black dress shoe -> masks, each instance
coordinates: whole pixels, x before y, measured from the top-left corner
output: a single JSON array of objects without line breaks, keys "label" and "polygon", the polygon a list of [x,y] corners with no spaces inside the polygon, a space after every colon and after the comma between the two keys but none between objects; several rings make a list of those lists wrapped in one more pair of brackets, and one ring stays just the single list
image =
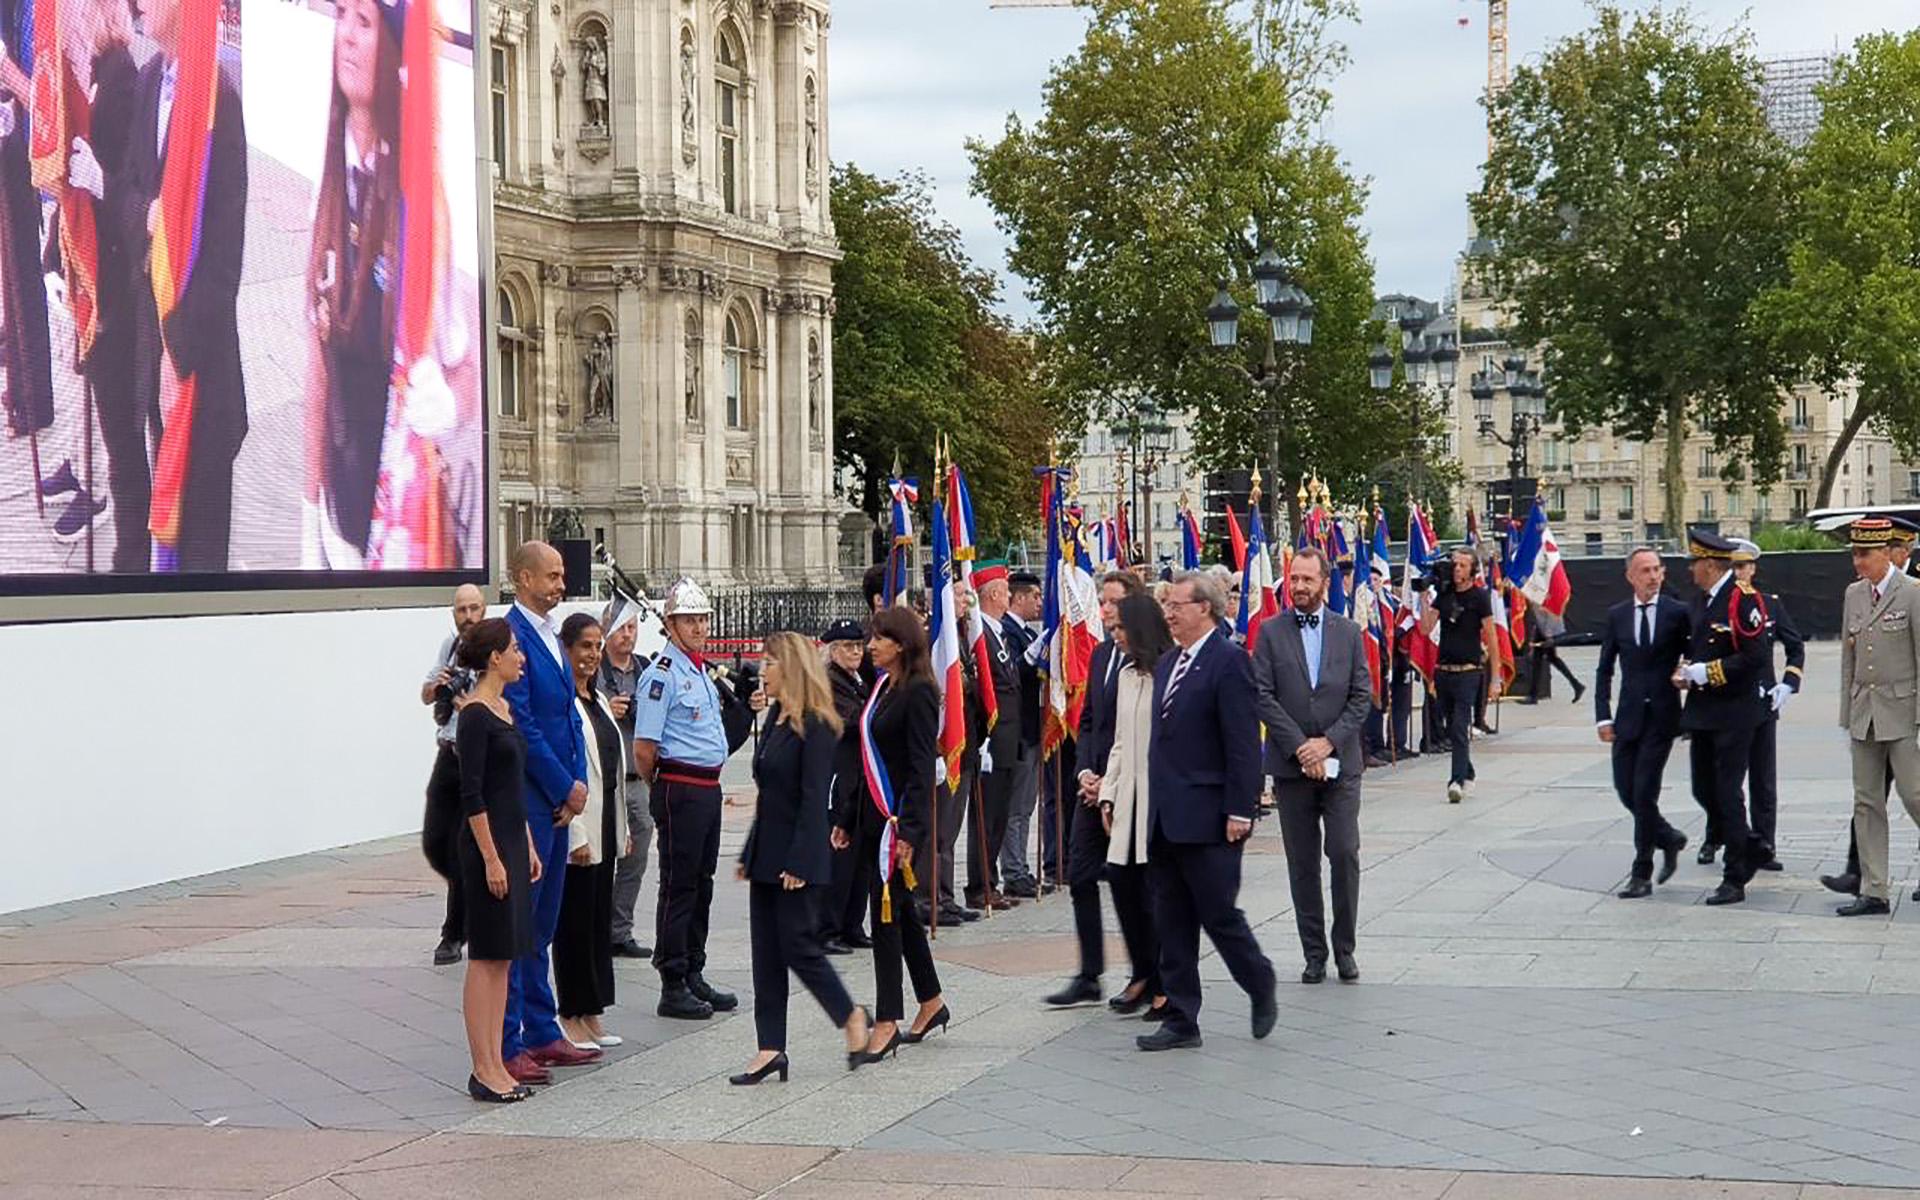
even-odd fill
[{"label": "black dress shoe", "polygon": [[1633,899],[1649,897],[1653,890],[1650,880],[1634,878],[1630,880],[1624,888],[1617,893],[1617,897],[1623,899]]},{"label": "black dress shoe", "polygon": [[1920,887],[1917,887],[1914,892],[1912,898],[1915,902],[1920,902]]},{"label": "black dress shoe", "polygon": [[1773,872],[1780,872],[1784,870],[1783,866],[1776,858],[1769,858],[1758,865],[1755,870]]},{"label": "black dress shoe", "polygon": [[1722,882],[1703,902],[1708,906],[1720,906],[1741,903],[1745,900],[1744,890],[1742,886]]},{"label": "black dress shoe", "polygon": [[1050,1006],[1062,1008],[1097,1002],[1102,999],[1102,992],[1098,980],[1076,976],[1063,987],[1045,998],[1045,1003]]},{"label": "black dress shoe", "polygon": [[1148,1007],[1141,1015],[1141,1019],[1147,1023],[1163,1023],[1171,1019],[1176,1011],[1170,1003],[1165,1003],[1157,1007]]},{"label": "black dress shoe", "polygon": [[1141,988],[1137,994],[1129,995],[1133,985],[1129,985],[1129,988],[1110,998],[1108,1004],[1111,1011],[1122,1016],[1133,1016],[1152,1002],[1147,988]]},{"label": "black dress shoe", "polygon": [[1576,704],[1580,703],[1580,697],[1587,695],[1587,685],[1583,683],[1577,683],[1573,685],[1573,702]]},{"label": "black dress shoe", "polygon": [[1366,762],[1366,766],[1370,769],[1382,769],[1393,765],[1391,760],[1387,757],[1375,754],[1367,757]]},{"label": "black dress shoe", "polygon": [[822,943],[822,953],[831,956],[843,956],[850,955],[854,952],[852,947],[837,939],[830,939]]},{"label": "black dress shoe", "polygon": [[1702,865],[1708,865],[1713,863],[1721,847],[1716,843],[1709,841],[1703,843],[1696,858],[1697,862]]},{"label": "black dress shoe", "polygon": [[463,943],[457,939],[447,938],[442,938],[436,947],[433,954],[433,963],[437,966],[450,965],[461,961],[463,954]]},{"label": "black dress shoe", "polygon": [[1200,1032],[1182,1030],[1163,1024],[1161,1028],[1153,1033],[1136,1037],[1136,1047],[1142,1051],[1153,1052],[1185,1048],[1197,1048],[1203,1044]]},{"label": "black dress shoe", "polygon": [[845,945],[854,949],[870,949],[873,944],[872,939],[860,930],[856,929],[842,934],[839,940]]},{"label": "black dress shoe", "polygon": [[1252,1003],[1251,1018],[1251,1035],[1256,1040],[1262,1040],[1270,1034],[1277,1022],[1277,1002],[1273,986],[1270,985],[1264,995],[1254,998]]},{"label": "black dress shoe", "polygon": [[1888,900],[1873,897],[1861,896],[1835,910],[1837,916],[1848,917],[1868,915],[1887,915],[1890,911],[1890,905]]},{"label": "black dress shoe", "polygon": [[630,937],[625,940],[614,944],[612,948],[612,956],[644,960],[651,960],[652,952],[651,948],[641,945],[634,938]]},{"label": "black dress shoe", "polygon": [[1326,967],[1324,962],[1309,962],[1302,971],[1301,984],[1313,985],[1323,983],[1326,977]]},{"label": "black dress shoe", "polygon": [[1006,896],[1027,899],[1034,899],[1038,897],[1039,890],[1036,884],[1029,882],[1008,884],[1003,891]]},{"label": "black dress shoe", "polygon": [[1335,964],[1339,980],[1344,983],[1350,983],[1357,982],[1360,977],[1360,971],[1353,956],[1346,954],[1335,954]]},{"label": "black dress shoe", "polygon": [[1657,876],[1657,882],[1664,884],[1670,880],[1677,870],[1678,857],[1688,844],[1688,839],[1682,834],[1677,843],[1668,847],[1663,850],[1663,860]]},{"label": "black dress shoe", "polygon": [[712,1017],[714,1010],[712,1006],[697,997],[683,984],[663,990],[655,1012],[660,1016],[673,1019],[692,1020],[706,1020]]},{"label": "black dress shoe", "polygon": [[1841,894],[1858,895],[1860,886],[1860,878],[1858,874],[1820,875],[1820,883],[1829,890]]},{"label": "black dress shoe", "polygon": [[712,988],[699,973],[688,976],[687,988],[694,996],[708,1004],[716,1012],[729,1012],[737,1008],[738,1000],[734,994]]}]

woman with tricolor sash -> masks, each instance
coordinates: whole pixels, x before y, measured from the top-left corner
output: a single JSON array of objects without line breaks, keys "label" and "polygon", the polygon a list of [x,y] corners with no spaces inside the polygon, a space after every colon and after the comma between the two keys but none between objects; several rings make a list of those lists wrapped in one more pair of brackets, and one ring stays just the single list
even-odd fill
[{"label": "woman with tricolor sash", "polygon": [[[876,989],[875,1018],[865,1054],[853,1063],[879,1061],[903,1043],[917,1043],[950,1020],[928,939],[913,910],[913,846],[923,841],[933,803],[939,696],[931,671],[928,637],[919,619],[907,608],[884,608],[873,618],[870,649],[877,680],[860,717],[861,759],[867,786],[853,788],[835,816],[833,845],[870,857],[877,865],[872,884],[872,935]],[[904,1015],[902,961],[920,1007],[905,1032],[898,1027]]]}]

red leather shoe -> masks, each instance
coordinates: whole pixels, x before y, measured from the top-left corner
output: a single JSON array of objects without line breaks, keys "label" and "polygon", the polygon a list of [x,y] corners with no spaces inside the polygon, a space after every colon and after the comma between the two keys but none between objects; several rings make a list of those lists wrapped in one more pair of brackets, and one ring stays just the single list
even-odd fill
[{"label": "red leather shoe", "polygon": [[544,1085],[552,1083],[552,1075],[545,1067],[535,1062],[529,1053],[524,1052],[505,1062],[506,1071],[519,1083]]},{"label": "red leather shoe", "polygon": [[563,1038],[527,1052],[534,1062],[545,1067],[565,1067],[589,1064],[600,1059],[603,1053],[599,1050],[583,1050]]}]

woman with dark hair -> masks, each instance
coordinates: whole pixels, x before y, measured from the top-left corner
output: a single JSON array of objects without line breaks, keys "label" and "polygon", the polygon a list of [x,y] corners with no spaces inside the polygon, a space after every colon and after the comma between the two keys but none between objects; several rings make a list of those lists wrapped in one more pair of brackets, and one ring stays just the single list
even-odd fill
[{"label": "woman with dark hair", "polygon": [[395,349],[396,299],[399,293],[401,28],[406,6],[381,0],[338,0],[332,51],[332,92],[307,273],[307,311],[313,335],[306,409],[306,477],[301,564],[310,569],[359,569],[367,565]]},{"label": "woman with dark hair", "polygon": [[1121,599],[1114,637],[1118,649],[1128,657],[1116,683],[1113,743],[1099,789],[1102,820],[1108,834],[1107,877],[1133,972],[1125,996],[1150,996],[1152,1002],[1144,1017],[1149,1021],[1164,1019],[1166,999],[1158,971],[1158,941],[1151,914],[1147,866],[1149,831],[1148,757],[1154,714],[1154,668],[1175,643],[1159,604],[1146,594],[1132,594]]},{"label": "woman with dark hair", "polygon": [[509,1103],[532,1094],[507,1071],[500,1053],[512,960],[531,953],[535,940],[530,886],[541,877],[541,860],[533,848],[522,796],[526,744],[504,697],[504,688],[520,678],[526,662],[506,620],[491,617],[475,624],[463,638],[457,661],[479,675],[460,714],[456,736],[462,807],[467,817],[459,846],[469,960],[463,996],[463,1012],[473,1066],[468,1083],[470,1096],[482,1102]]},{"label": "woman with dark hair", "polygon": [[586,613],[574,613],[564,620],[558,637],[569,660],[576,689],[575,702],[583,729],[590,734],[585,740],[588,774],[586,807],[568,824],[569,852],[561,909],[552,949],[558,1018],[563,1034],[578,1048],[593,1050],[620,1044],[622,1039],[607,1033],[600,1021],[606,1008],[613,1006],[615,987],[611,936],[615,863],[630,843],[622,788],[628,772],[628,743],[606,699],[595,690],[605,641],[599,621]]},{"label": "woman with dark hair", "polygon": [[[870,649],[877,680],[858,719],[864,783],[841,800],[831,841],[836,848],[850,847],[876,864],[870,892],[876,994],[875,1021],[865,1050],[849,1054],[849,1067],[879,1061],[903,1043],[917,1043],[950,1020],[926,934],[913,908],[912,849],[926,835],[933,801],[939,693],[931,672],[927,634],[917,615],[897,606],[878,611],[872,621]],[[902,960],[912,979],[919,1010],[906,1033],[898,1028],[903,1015]]]}]

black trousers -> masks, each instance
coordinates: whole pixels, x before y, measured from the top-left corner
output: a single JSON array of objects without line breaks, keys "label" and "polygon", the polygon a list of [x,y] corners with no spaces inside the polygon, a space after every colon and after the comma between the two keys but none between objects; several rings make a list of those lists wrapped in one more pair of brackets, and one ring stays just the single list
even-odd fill
[{"label": "black trousers", "polygon": [[1481,670],[1458,672],[1441,669],[1435,674],[1437,698],[1445,713],[1446,734],[1451,747],[1452,760],[1449,782],[1464,782],[1476,778],[1470,755],[1470,741],[1477,705],[1484,699],[1485,677]]},{"label": "black trousers", "polygon": [[1391,682],[1392,695],[1391,734],[1397,755],[1403,757],[1422,748],[1414,744],[1412,726],[1414,687],[1418,675],[1401,655],[1393,659]]},{"label": "black trousers", "polygon": [[858,855],[854,848],[832,851],[830,881],[825,888],[807,888],[818,908],[818,920],[821,940],[858,936],[864,930],[869,888],[866,877],[874,870],[871,861]]},{"label": "black trousers", "polygon": [[1072,809],[1067,878],[1079,950],[1079,976],[1098,981],[1105,968],[1105,944],[1099,884],[1105,873],[1109,841],[1099,810],[1079,802],[1076,796]]},{"label": "black trousers", "polygon": [[[976,823],[975,793],[978,778],[973,771],[963,770],[955,788],[943,783],[935,788],[936,829],[929,829],[915,849],[917,900],[923,911],[936,893],[941,911],[951,911],[959,907],[955,897],[956,859],[963,829],[974,841],[967,846],[971,861],[980,855]],[[863,860],[863,882],[878,870],[877,865],[870,856]],[[858,900],[863,911],[866,907],[869,888],[863,883]],[[937,865],[931,852],[937,844]]]},{"label": "black trousers", "polygon": [[[23,105],[12,134],[0,141],[0,245],[0,281],[4,281],[7,337],[0,344],[6,379],[4,399],[9,430],[18,437],[49,428],[54,418],[51,347],[46,293],[41,271],[40,202],[29,169],[28,131]],[[42,459],[42,470],[58,466]],[[144,510],[138,519],[144,527],[147,518]]]},{"label": "black trousers", "polygon": [[1690,746],[1690,763],[1694,797],[1708,815],[1707,839],[1725,847],[1723,882],[1743,887],[1752,877],[1758,866],[1752,834],[1747,822],[1742,785],[1756,730],[1749,728],[1692,731]]},{"label": "black trousers", "polygon": [[429,865],[447,881],[447,899],[441,934],[443,939],[458,942],[465,941],[464,901],[459,875],[459,838],[466,821],[462,814],[459,790],[458,760],[451,745],[441,742],[426,790],[426,801],[422,832],[422,848]]},{"label": "black trousers", "polygon": [[788,970],[793,972],[826,1012],[836,1027],[845,1025],[855,1006],[845,986],[823,953],[815,933],[813,904],[808,895],[810,887],[788,892],[779,883],[751,882],[749,904],[755,1025],[761,1050],[785,1050],[787,1031]]},{"label": "black trousers", "polygon": [[1755,730],[1747,766],[1747,782],[1751,830],[1757,844],[1756,851],[1763,851],[1766,857],[1759,861],[1766,861],[1772,857],[1776,844],[1778,795],[1777,782],[1777,716],[1770,715]]},{"label": "black trousers", "polygon": [[181,573],[203,573],[224,572],[229,568],[233,482],[233,454],[215,446],[197,422],[181,495],[179,521],[178,562]]},{"label": "black trousers", "polygon": [[650,790],[650,809],[655,821],[659,848],[658,893],[654,963],[664,987],[672,988],[704,970],[710,913],[720,837],[722,794],[718,784],[697,785],[665,779],[663,774]]},{"label": "black trousers", "polygon": [[[969,830],[966,896],[968,902],[976,907],[983,903],[986,891],[998,891],[1000,886],[999,859],[1005,842],[1012,803],[1014,762],[996,759],[993,772],[979,775],[979,794],[970,815],[979,819],[981,827]],[[950,897],[951,887],[949,882],[945,896]]]},{"label": "black trousers", "polygon": [[1669,759],[1673,738],[1662,734],[1648,733],[1633,739],[1616,738],[1611,747],[1613,777],[1617,795],[1634,820],[1634,857],[1631,871],[1632,879],[1652,880],[1654,851],[1679,846],[1685,837],[1665,819],[1658,808],[1665,765]]},{"label": "black trousers", "polygon": [[[905,1016],[902,989],[902,964],[911,978],[917,1001],[923,1003],[942,993],[925,927],[917,920],[902,871],[896,869],[885,884],[878,878],[878,835],[862,839],[858,850],[876,861],[870,890],[875,992],[875,1021],[899,1021]],[[891,920],[883,920],[883,893],[891,896]]]},{"label": "black trousers", "polygon": [[551,949],[558,1016],[572,1018],[600,1015],[615,1002],[615,982],[611,936],[616,858],[606,856],[601,863],[589,866],[569,863],[565,872],[560,917]]},{"label": "black trousers", "polygon": [[1131,968],[1130,985],[1142,984],[1148,997],[1165,995],[1165,987],[1161,979],[1159,939],[1153,913],[1152,893],[1148,867],[1143,861],[1127,865],[1107,864],[1106,873],[1123,939],[1127,948]]},{"label": "black trousers", "polygon": [[1332,950],[1335,955],[1352,955],[1355,949],[1360,875],[1359,842],[1360,776],[1344,776],[1333,781],[1275,780],[1278,816],[1286,852],[1295,919],[1306,962],[1325,964],[1329,949],[1319,867],[1323,851],[1328,863],[1333,913]]},{"label": "black trousers", "polygon": [[1151,841],[1148,866],[1160,943],[1160,972],[1165,991],[1177,1014],[1168,1020],[1182,1032],[1197,1032],[1202,997],[1198,964],[1200,931],[1204,928],[1235,982],[1252,997],[1271,996],[1275,983],[1274,972],[1237,905],[1244,843],[1172,843],[1156,832]]},{"label": "black trousers", "polygon": [[[1058,864],[1064,861],[1071,865],[1071,841],[1074,824],[1073,817],[1060,811],[1060,792],[1065,791],[1068,805],[1077,804],[1077,781],[1069,777],[1075,757],[1075,741],[1067,738],[1056,751],[1053,758],[1039,760],[1040,796],[1035,818],[1040,824],[1041,863],[1039,877],[1056,885],[1062,882]],[[1063,837],[1069,842],[1064,852],[1059,844]],[[1041,751],[1036,747],[1030,751],[1037,757]]]},{"label": "black trousers", "polygon": [[131,383],[131,362],[127,347],[106,344],[111,334],[97,340],[89,361],[88,378],[92,385],[101,438],[108,456],[108,475],[116,539],[112,560],[114,573],[147,573],[152,567],[148,516],[151,496],[147,425],[144,412],[140,411]]}]

